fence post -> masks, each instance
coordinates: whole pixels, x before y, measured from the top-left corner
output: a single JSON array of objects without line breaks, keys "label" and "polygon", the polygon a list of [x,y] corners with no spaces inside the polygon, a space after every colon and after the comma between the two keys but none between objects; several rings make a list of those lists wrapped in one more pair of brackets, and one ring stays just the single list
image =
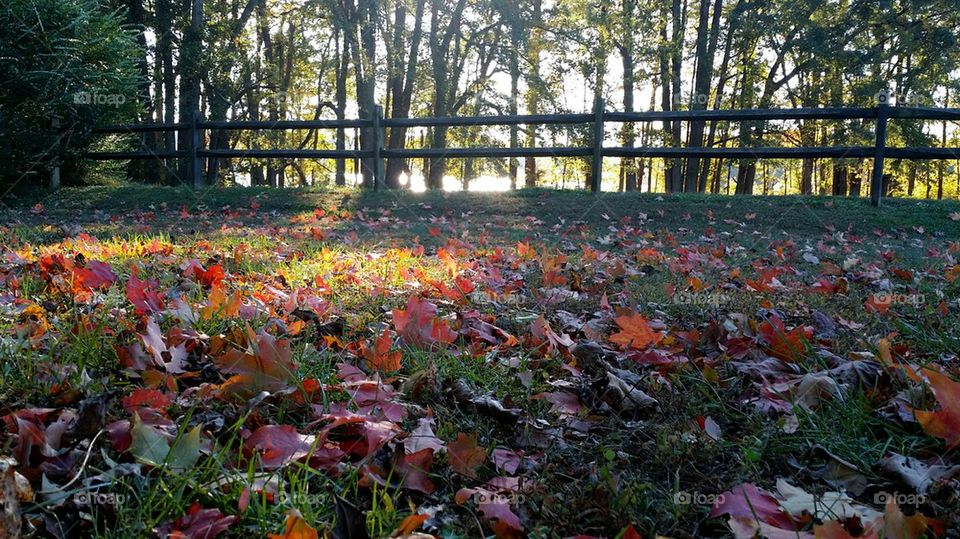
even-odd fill
[{"label": "fence post", "polygon": [[[54,157],[56,160],[56,164],[51,168],[50,172],[49,187],[53,190],[59,189],[61,184],[61,179],[59,161],[59,152]],[[61,125],[59,117],[54,117],[51,124],[58,141],[59,139],[59,133]]]},{"label": "fence post", "polygon": [[385,185],[384,180],[384,164],[381,156],[385,137],[382,124],[383,114],[383,109],[381,105],[375,105],[374,113],[372,118],[373,156],[372,160],[373,162],[373,186],[374,190],[379,190],[381,185]]},{"label": "fence post", "polygon": [[889,102],[890,96],[888,90],[885,89],[877,94],[877,114],[875,132],[876,141],[873,168],[871,182],[871,204],[876,207],[880,206],[883,190],[884,162],[887,137],[887,123],[889,112]]},{"label": "fence post", "polygon": [[595,100],[594,109],[594,129],[593,152],[591,166],[591,191],[594,193],[599,193],[601,189],[602,171],[602,156],[604,133],[604,100],[599,97]]},{"label": "fence post", "polygon": [[201,132],[198,127],[200,116],[199,110],[195,110],[191,112],[189,128],[190,132],[188,152],[188,168],[188,180],[194,188],[201,188],[203,184],[201,159],[198,152],[201,146]]}]

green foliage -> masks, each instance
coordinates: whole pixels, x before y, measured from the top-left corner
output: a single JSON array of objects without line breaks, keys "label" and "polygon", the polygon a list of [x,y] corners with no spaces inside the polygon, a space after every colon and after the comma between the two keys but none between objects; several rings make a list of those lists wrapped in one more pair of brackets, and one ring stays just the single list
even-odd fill
[{"label": "green foliage", "polygon": [[77,157],[90,143],[89,131],[93,126],[128,121],[133,117],[136,104],[137,48],[133,33],[123,26],[121,13],[111,10],[100,0],[8,0],[0,4],[0,132],[5,133],[0,142],[0,182],[8,184],[41,182],[51,164],[62,164],[66,178],[72,178],[79,165]]}]

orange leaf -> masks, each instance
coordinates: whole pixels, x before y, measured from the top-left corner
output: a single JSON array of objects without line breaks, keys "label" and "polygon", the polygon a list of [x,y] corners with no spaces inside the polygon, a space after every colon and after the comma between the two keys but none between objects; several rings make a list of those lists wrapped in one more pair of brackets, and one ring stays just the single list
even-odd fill
[{"label": "orange leaf", "polygon": [[806,345],[813,337],[813,330],[806,327],[797,327],[791,330],[787,331],[782,321],[776,317],[771,317],[769,321],[765,321],[760,327],[760,334],[769,345],[769,351],[771,355],[785,361],[799,361],[805,356]]},{"label": "orange leaf", "polygon": [[475,435],[470,435],[462,433],[458,433],[456,440],[448,444],[448,451],[449,463],[453,470],[465,476],[472,478],[477,478],[476,470],[481,466],[486,459],[487,453],[486,449],[478,447]]},{"label": "orange leaf", "polygon": [[661,340],[663,335],[652,330],[646,318],[636,313],[617,317],[615,320],[616,324],[621,328],[621,331],[611,336],[610,341],[618,344],[625,348],[643,349],[655,344]]},{"label": "orange leaf", "polygon": [[404,537],[410,535],[428,519],[430,515],[426,513],[422,514],[413,514],[406,517],[395,531],[391,535],[391,537]]},{"label": "orange leaf", "polygon": [[936,522],[928,522],[928,518],[918,512],[911,516],[905,516],[898,506],[895,499],[891,498],[887,503],[884,516],[884,539],[916,539],[923,536],[929,527]]},{"label": "orange leaf", "polygon": [[401,351],[395,351],[391,352],[390,348],[393,342],[393,334],[389,329],[384,329],[383,333],[377,338],[373,348],[363,347],[363,356],[369,369],[385,372],[391,372],[401,369]]},{"label": "orange leaf", "polygon": [[305,521],[299,511],[295,509],[291,509],[287,514],[284,532],[281,534],[268,534],[268,539],[318,539],[318,532]]},{"label": "orange leaf", "polygon": [[244,351],[233,349],[213,358],[221,372],[234,375],[221,386],[225,393],[239,393],[243,395],[254,395],[262,391],[276,391],[290,387],[297,382],[297,366],[292,357],[289,340],[276,338],[262,331],[255,335],[248,326],[250,346]]},{"label": "orange leaf", "polygon": [[926,432],[931,435],[942,439],[946,441],[950,450],[960,444],[960,384],[954,381],[946,375],[929,369],[924,369],[923,372],[937,401],[940,405],[940,411],[930,411],[914,410],[915,417]]}]

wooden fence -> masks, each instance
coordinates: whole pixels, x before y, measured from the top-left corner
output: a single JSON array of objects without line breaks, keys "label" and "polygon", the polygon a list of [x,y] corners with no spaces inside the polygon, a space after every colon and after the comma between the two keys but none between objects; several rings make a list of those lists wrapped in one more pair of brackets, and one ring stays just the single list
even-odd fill
[{"label": "wooden fence", "polygon": [[[177,151],[152,151],[87,153],[84,157],[99,160],[158,159],[186,159],[187,181],[197,187],[202,185],[202,160],[206,158],[361,159],[372,173],[374,188],[382,187],[384,180],[383,160],[387,158],[407,159],[561,157],[589,157],[591,166],[590,182],[593,193],[599,193],[603,157],[664,158],[685,158],[690,157],[740,159],[776,158],[872,158],[871,203],[878,207],[883,194],[884,159],[960,159],[960,148],[916,147],[887,147],[887,120],[904,119],[950,121],[960,120],[960,108],[890,107],[884,98],[874,107],[668,111],[664,112],[606,112],[603,100],[596,102],[593,113],[410,118],[383,118],[382,108],[377,105],[375,115],[368,119],[283,121],[203,121],[198,113],[193,114],[189,122],[111,126],[94,129],[95,133],[141,133],[173,131],[186,133],[187,147]],[[869,120],[875,122],[875,144],[869,146],[790,147],[604,147],[605,122],[634,123],[670,121],[703,121],[754,122],[776,120],[857,120]],[[426,148],[384,149],[385,129],[393,127],[451,127],[541,125],[591,125],[593,145],[589,147],[515,147]],[[373,141],[368,150],[270,149],[209,149],[203,147],[203,131],[226,130],[251,130],[336,129],[341,128],[366,129]]]}]

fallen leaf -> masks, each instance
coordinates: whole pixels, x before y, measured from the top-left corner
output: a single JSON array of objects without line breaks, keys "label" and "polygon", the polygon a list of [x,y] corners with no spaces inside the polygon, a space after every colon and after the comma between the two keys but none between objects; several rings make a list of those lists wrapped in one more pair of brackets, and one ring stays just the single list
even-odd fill
[{"label": "fallen leaf", "polygon": [[319,536],[318,531],[309,525],[298,510],[294,509],[289,509],[287,513],[284,530],[281,534],[268,534],[268,539],[318,539]]},{"label": "fallen leaf", "polygon": [[659,342],[663,336],[659,333],[652,330],[647,319],[636,313],[617,317],[614,322],[621,328],[621,331],[611,336],[609,341],[619,344],[623,348],[645,349]]},{"label": "fallen leaf", "polygon": [[448,460],[452,469],[456,472],[471,478],[477,478],[476,470],[485,462],[487,455],[487,450],[477,445],[476,436],[471,434],[458,433],[456,440],[448,444]]}]

